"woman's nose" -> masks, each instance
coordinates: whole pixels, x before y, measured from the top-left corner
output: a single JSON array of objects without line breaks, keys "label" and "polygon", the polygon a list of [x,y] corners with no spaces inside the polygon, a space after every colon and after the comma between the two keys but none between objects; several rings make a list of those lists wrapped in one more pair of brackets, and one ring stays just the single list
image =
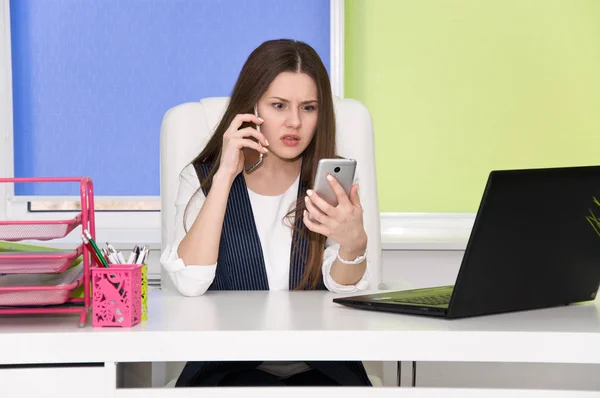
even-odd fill
[{"label": "woman's nose", "polygon": [[286,121],[286,126],[292,128],[298,128],[301,124],[300,116],[298,111],[296,110],[292,110],[288,113]]}]

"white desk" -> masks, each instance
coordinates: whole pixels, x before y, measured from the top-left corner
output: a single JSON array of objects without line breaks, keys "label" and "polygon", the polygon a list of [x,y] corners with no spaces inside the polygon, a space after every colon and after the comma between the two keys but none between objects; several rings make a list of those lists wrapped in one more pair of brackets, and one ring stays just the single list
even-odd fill
[{"label": "white desk", "polygon": [[[96,378],[94,396],[110,397],[198,396],[196,389],[115,389],[116,372],[115,362],[153,362],[199,360],[308,360],[441,361],[583,363],[600,363],[600,306],[598,302],[566,307],[458,320],[449,320],[348,309],[331,302],[335,294],[323,292],[212,292],[197,298],[165,295],[154,291],[149,298],[149,321],[130,329],[95,329],[90,326],[80,330],[74,317],[50,317],[28,316],[0,317],[0,364],[90,363],[95,362],[105,365],[87,369],[70,366],[58,374],[77,376],[89,388],[90,377]],[[444,396],[579,397],[600,396],[600,392],[509,390],[505,391],[444,389]],[[46,377],[56,377],[56,368],[34,368],[30,369],[0,369],[0,384],[18,380],[20,371],[26,377],[34,376],[38,386],[52,384]],[[379,388],[373,393],[383,396],[439,397],[442,390],[413,388]],[[203,389],[203,394],[234,396],[243,392],[239,389]],[[364,396],[365,390],[344,388],[339,395]],[[259,389],[262,396],[276,395],[275,389]],[[296,392],[287,390],[293,397]],[[334,391],[326,389],[329,396]]]}]

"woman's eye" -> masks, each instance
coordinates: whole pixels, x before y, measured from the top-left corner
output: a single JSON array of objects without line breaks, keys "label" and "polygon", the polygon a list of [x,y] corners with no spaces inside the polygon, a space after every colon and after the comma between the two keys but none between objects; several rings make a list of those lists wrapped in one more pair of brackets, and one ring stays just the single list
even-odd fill
[{"label": "woman's eye", "polygon": [[305,106],[304,109],[306,111],[312,111],[316,110],[316,107],[313,105],[307,105],[309,106]]},{"label": "woman's eye", "polygon": [[282,109],[284,108],[284,104],[280,103],[274,103],[273,106],[275,109]]}]

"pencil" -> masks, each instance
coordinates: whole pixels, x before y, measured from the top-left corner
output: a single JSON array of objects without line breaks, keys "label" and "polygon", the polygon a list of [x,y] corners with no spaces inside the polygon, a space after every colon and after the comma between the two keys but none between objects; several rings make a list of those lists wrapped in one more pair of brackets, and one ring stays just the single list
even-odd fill
[{"label": "pencil", "polygon": [[86,240],[90,243],[97,257],[100,262],[105,268],[109,268],[109,266],[105,259],[100,250],[92,238],[91,235],[88,230],[85,230],[82,237],[87,244]]}]

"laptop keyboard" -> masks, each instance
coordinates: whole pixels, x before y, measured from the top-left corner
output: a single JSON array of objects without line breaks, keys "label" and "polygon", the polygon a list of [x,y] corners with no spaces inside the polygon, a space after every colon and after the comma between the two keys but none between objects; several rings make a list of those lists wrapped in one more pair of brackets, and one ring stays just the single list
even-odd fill
[{"label": "laptop keyboard", "polygon": [[395,300],[394,301],[402,303],[418,304],[431,305],[441,305],[448,304],[451,298],[451,294],[440,294],[442,295],[428,296],[418,297]]}]

